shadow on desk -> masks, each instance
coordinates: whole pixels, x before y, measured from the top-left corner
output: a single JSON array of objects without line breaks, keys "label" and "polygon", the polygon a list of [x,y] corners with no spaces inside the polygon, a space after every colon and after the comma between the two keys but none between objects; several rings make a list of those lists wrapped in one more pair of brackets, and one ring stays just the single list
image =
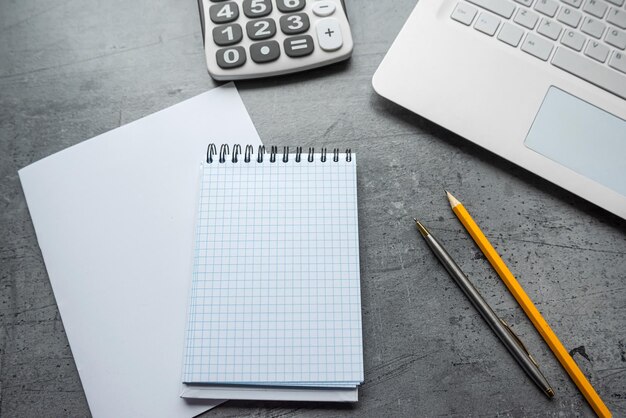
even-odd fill
[{"label": "shadow on desk", "polygon": [[[297,411],[301,412],[309,410],[325,411],[333,411],[339,413],[356,409],[358,403],[315,402],[298,402],[276,401],[255,401],[231,400],[219,406],[220,411],[228,415],[229,408],[240,408],[249,409],[251,414],[254,409],[263,409],[263,415],[269,416],[288,415],[290,411],[293,412]],[[197,416],[198,417],[210,417],[211,411]],[[236,411],[241,413],[241,410]]]},{"label": "shadow on desk", "polygon": [[348,75],[351,67],[351,59],[343,61],[327,66],[300,72],[272,77],[247,80],[239,80],[236,82],[239,92],[244,92],[250,90],[255,90],[261,88],[265,88],[281,86],[296,85],[305,82],[310,82],[325,78],[331,78],[337,75],[344,74]]}]

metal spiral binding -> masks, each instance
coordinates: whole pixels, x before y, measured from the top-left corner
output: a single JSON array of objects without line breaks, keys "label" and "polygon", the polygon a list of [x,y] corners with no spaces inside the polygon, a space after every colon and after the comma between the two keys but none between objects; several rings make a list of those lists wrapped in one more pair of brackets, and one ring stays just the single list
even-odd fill
[{"label": "metal spiral binding", "polygon": [[[215,156],[218,156],[219,163],[226,163],[228,157],[230,154],[232,163],[238,163],[240,155],[244,156],[243,160],[246,164],[252,162],[254,146],[250,145],[246,145],[244,154],[242,154],[242,146],[238,144],[233,145],[233,150],[231,155],[229,146],[226,144],[221,145],[218,154],[215,143],[210,143],[207,148],[206,163],[213,163]],[[278,150],[278,146],[271,146],[269,153],[269,161],[274,164],[277,158]],[[257,163],[263,163],[266,148],[263,144],[258,147]],[[302,162],[303,146],[296,147],[295,158],[296,163]],[[282,155],[282,163],[289,163],[289,147],[284,145]],[[315,147],[309,147],[308,152],[307,161],[311,163],[315,161]],[[340,158],[340,152],[338,148],[333,148],[332,162],[339,162]],[[320,157],[320,162],[326,162],[328,158],[327,148],[321,148]],[[349,148],[345,150],[346,162],[352,162],[352,150]]]},{"label": "metal spiral binding", "polygon": [[207,155],[206,162],[208,163],[212,163],[213,161],[213,155],[217,155],[217,152],[215,144],[212,143],[208,145],[207,151]]},{"label": "metal spiral binding", "polygon": [[229,153],[229,146],[226,144],[224,144],[220,146],[219,161],[221,163],[225,163],[226,161],[226,155],[230,154]]},{"label": "metal spiral binding", "polygon": [[248,163],[251,162],[252,155],[253,153],[253,148],[255,148],[251,145],[247,145],[245,150],[244,161],[244,162]]},{"label": "metal spiral binding", "polygon": [[242,153],[241,152],[241,146],[238,144],[237,144],[233,146],[232,161],[232,163],[237,163],[238,161],[238,154]]},{"label": "metal spiral binding", "polygon": [[270,162],[272,163],[276,162],[276,156],[278,149],[278,147],[276,146],[271,146],[270,151]]},{"label": "metal spiral binding", "polygon": [[259,145],[257,161],[258,163],[262,163],[263,161],[263,157],[265,153],[265,146],[261,145],[260,147]]}]

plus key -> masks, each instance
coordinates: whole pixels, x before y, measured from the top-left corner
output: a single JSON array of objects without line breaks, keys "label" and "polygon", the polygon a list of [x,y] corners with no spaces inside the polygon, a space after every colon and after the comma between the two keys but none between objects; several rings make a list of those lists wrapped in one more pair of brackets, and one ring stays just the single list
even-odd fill
[{"label": "plus key", "polygon": [[343,44],[343,40],[340,26],[338,20],[334,18],[325,18],[317,22],[316,31],[319,44],[321,49],[325,51],[334,51],[340,49]]}]

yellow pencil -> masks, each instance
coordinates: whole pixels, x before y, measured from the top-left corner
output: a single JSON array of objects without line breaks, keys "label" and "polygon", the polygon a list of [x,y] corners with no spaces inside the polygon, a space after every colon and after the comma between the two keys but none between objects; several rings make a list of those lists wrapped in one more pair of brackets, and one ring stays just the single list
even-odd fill
[{"label": "yellow pencil", "polygon": [[448,192],[446,192],[453,211],[486,257],[529,318],[588,402],[599,417],[612,417],[611,413],[570,355],[521,286],[507,267],[504,262],[465,208],[457,199]]}]

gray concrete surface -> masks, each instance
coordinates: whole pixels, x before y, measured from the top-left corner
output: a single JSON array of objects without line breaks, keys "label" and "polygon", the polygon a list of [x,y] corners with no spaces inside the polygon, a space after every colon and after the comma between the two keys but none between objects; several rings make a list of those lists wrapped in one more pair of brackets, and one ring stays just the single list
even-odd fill
[{"label": "gray concrete surface", "polygon": [[[350,0],[348,4],[356,45],[352,61],[302,74],[236,84],[265,144],[350,147],[359,154],[358,181],[366,380],[356,405],[229,402],[207,416],[540,416],[590,416],[594,415],[548,348],[450,212],[442,189],[447,188],[459,196],[484,228],[552,326],[616,416],[626,416],[626,222],[469,143],[451,133],[378,97],[371,88],[370,78],[416,1],[412,0]],[[206,73],[195,1],[99,0],[2,0],[0,10],[0,417],[88,417],[89,411],[42,259],[17,174],[17,169],[67,147],[210,89],[216,85]],[[522,372],[418,237],[410,218],[417,215],[439,236],[492,305],[524,339],[558,393],[550,403]]]}]

